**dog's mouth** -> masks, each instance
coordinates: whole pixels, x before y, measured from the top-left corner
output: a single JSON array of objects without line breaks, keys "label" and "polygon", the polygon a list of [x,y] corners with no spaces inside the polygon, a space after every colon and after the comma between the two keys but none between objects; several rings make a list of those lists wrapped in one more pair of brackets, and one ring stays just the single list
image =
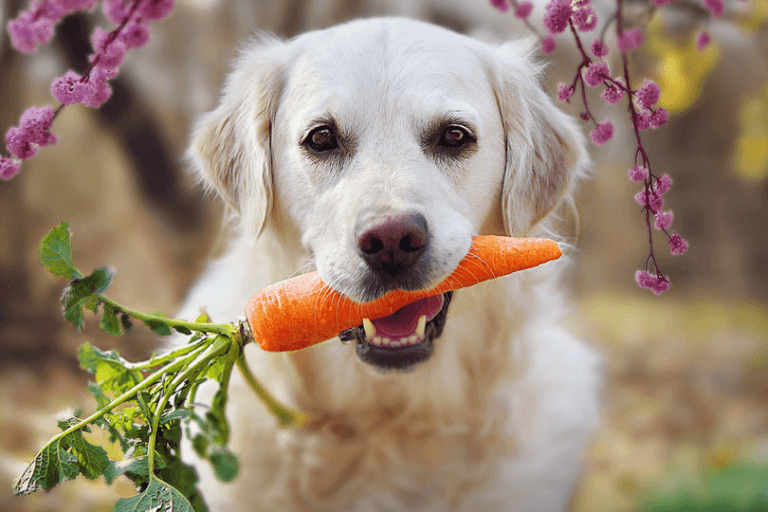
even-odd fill
[{"label": "dog's mouth", "polygon": [[433,341],[441,335],[445,324],[449,304],[454,291],[449,291],[443,294],[419,300],[408,304],[391,315],[376,319],[364,319],[362,325],[343,331],[338,336],[344,342],[356,339],[356,352],[362,361],[383,370],[408,370],[416,364],[428,360],[434,351]]}]

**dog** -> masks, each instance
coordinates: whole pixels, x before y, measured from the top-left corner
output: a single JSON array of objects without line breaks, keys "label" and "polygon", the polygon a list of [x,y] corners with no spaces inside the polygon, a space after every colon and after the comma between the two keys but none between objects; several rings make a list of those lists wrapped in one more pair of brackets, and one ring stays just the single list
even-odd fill
[{"label": "dog", "polygon": [[[218,323],[241,318],[248,297],[267,285],[315,268],[330,287],[361,303],[395,289],[427,289],[442,281],[468,252],[473,234],[554,237],[553,219],[572,203],[577,183],[590,164],[578,124],[555,106],[539,83],[544,68],[535,60],[532,43],[516,41],[493,45],[423,22],[393,17],[354,21],[285,40],[262,34],[247,42],[235,61],[217,108],[201,117],[193,129],[190,156],[201,181],[225,202],[237,227],[222,257],[211,264],[191,290],[180,314],[194,318],[202,307]],[[252,372],[279,400],[308,414],[311,421],[300,429],[282,429],[236,371],[231,378],[227,415],[231,430],[230,446],[240,459],[240,476],[232,483],[217,482],[208,463],[197,459],[185,440],[184,457],[200,474],[202,494],[211,511],[556,511],[566,509],[581,470],[582,452],[599,418],[602,358],[561,326],[565,308],[559,274],[565,263],[560,261],[406,306],[393,316],[374,320],[306,350],[268,354],[252,343],[244,348]]]}]

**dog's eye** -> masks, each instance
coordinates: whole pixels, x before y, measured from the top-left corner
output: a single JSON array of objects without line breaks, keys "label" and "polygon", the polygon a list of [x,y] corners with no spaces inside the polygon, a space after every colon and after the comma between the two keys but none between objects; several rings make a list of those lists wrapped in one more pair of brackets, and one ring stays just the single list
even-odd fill
[{"label": "dog's eye", "polygon": [[317,127],[310,132],[304,142],[304,144],[314,151],[319,153],[333,150],[338,147],[338,141],[335,133],[332,127],[327,125],[323,125]]},{"label": "dog's eye", "polygon": [[444,131],[438,145],[448,148],[459,148],[474,140],[474,137],[470,134],[466,128],[458,125],[449,125]]}]

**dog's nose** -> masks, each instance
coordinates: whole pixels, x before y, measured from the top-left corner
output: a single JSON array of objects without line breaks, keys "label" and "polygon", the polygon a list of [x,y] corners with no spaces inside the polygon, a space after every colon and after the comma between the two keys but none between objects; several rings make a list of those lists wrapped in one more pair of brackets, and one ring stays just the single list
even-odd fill
[{"label": "dog's nose", "polygon": [[393,276],[411,268],[426,249],[428,240],[428,232],[426,218],[420,214],[389,215],[381,216],[367,222],[357,230],[356,242],[362,256],[371,268]]}]

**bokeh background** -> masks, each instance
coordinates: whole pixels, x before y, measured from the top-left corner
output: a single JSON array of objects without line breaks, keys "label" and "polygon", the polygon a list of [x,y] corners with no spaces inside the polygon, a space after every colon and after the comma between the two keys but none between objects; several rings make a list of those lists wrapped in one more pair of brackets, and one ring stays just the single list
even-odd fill
[{"label": "bokeh background", "polygon": [[[593,148],[594,174],[579,193],[578,254],[567,285],[574,291],[570,326],[605,355],[608,373],[602,424],[585,454],[586,470],[571,502],[574,511],[631,511],[660,489],[698,485],[701,474],[758,474],[768,461],[768,0],[726,1],[726,14],[715,22],[697,1],[683,1],[649,15],[647,1],[627,1],[628,24],[643,23],[647,43],[629,56],[633,76],[654,78],[663,90],[661,104],[671,112],[670,121],[662,129],[642,133],[655,173],[669,173],[675,183],[665,199],[676,215],[672,227],[691,243],[686,255],[670,257],[664,235],[655,238],[658,261],[674,285],[661,297],[636,287],[633,273],[643,266],[648,249],[644,218],[633,198],[638,187],[625,176],[635,148],[624,122],[625,107],[604,107],[596,94],[589,98],[598,119],[609,117],[618,129],[611,143]],[[45,273],[36,259],[39,240],[63,219],[71,223],[76,263],[85,271],[107,264],[118,271],[110,296],[139,310],[173,312],[216,244],[221,206],[198,190],[186,174],[183,156],[192,120],[213,105],[236,45],[257,28],[288,36],[358,16],[399,15],[425,19],[476,36],[498,40],[527,34],[510,13],[500,14],[485,0],[178,0],[172,16],[154,25],[151,44],[130,54],[109,102],[97,111],[79,105],[65,109],[54,124],[60,144],[40,151],[13,180],[0,182],[0,511],[107,511],[117,497],[133,495],[128,481],[110,487],[81,479],[51,491],[24,498],[11,496],[10,486],[39,448],[58,430],[54,418],[62,409],[93,408],[85,389],[88,376],[78,368],[77,347],[86,340],[102,348],[117,348],[130,360],[150,355],[156,336],[139,325],[122,339],[110,339],[90,321],[81,335],[61,319],[58,301],[64,282]],[[29,105],[55,104],[48,87],[53,79],[68,70],[85,68],[89,33],[106,21],[96,13],[65,18],[52,44],[29,57],[16,53],[4,33],[0,43],[0,131],[5,132]],[[572,79],[579,57],[565,37],[555,53],[548,55],[548,88]],[[0,2],[2,26],[28,5],[12,0]],[[700,29],[710,31],[714,42],[703,52],[696,51],[694,40]],[[593,0],[604,21],[616,4]],[[541,19],[544,0],[539,0],[531,20]],[[565,109],[578,116],[578,101]]]}]

